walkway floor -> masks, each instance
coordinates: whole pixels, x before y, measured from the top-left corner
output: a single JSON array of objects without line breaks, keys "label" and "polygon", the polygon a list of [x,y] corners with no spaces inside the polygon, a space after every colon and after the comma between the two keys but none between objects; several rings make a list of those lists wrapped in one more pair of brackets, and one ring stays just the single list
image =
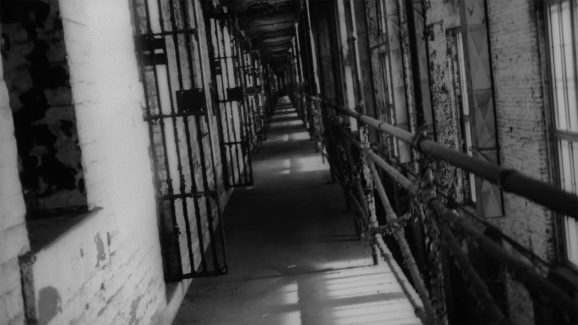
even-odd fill
[{"label": "walkway floor", "polygon": [[225,212],[229,274],[221,277],[195,279],[192,284],[175,319],[175,325],[201,324],[206,325],[248,324],[252,325],[399,324],[421,324],[396,279],[386,264],[373,266],[369,247],[365,242],[356,239],[352,217],[346,213],[342,192],[338,184],[330,182],[328,166],[315,151],[304,126],[286,98],[282,98],[273,116],[267,140],[254,158],[254,187],[236,190]]}]

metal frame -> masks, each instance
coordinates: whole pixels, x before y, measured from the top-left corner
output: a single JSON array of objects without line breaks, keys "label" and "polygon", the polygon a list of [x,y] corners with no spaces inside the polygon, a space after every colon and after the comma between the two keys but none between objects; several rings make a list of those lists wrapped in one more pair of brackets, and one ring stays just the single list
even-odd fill
[{"label": "metal frame", "polygon": [[[552,79],[553,71],[553,59],[551,53],[550,16],[549,18],[548,7],[552,5],[559,5],[566,0],[550,0],[542,2],[542,7],[544,18],[544,34],[546,46],[545,55],[546,59],[549,84],[550,98],[550,106],[553,113],[549,116],[551,120],[551,129],[550,133],[553,139],[549,143],[552,148],[552,157],[555,162],[554,170],[555,172],[554,178],[561,188],[563,184],[559,147],[561,139],[571,143],[578,144],[578,133],[564,130],[559,130],[557,126],[557,113],[556,108],[554,82]],[[559,216],[561,220],[556,224],[560,228],[557,232],[559,244],[558,252],[562,251],[562,260],[565,265],[575,270],[578,270],[578,265],[569,260],[568,254],[565,216]],[[571,23],[573,27],[573,42],[578,45],[578,33],[575,28],[578,23],[573,13],[578,2],[569,0],[570,6]],[[578,55],[578,51],[574,45],[573,52],[575,64],[575,69],[574,74],[576,87],[578,87],[578,65],[575,60]]]},{"label": "metal frame", "polygon": [[[251,158],[252,143],[247,130],[252,124],[247,117],[247,113],[244,83],[241,82],[244,77],[239,59],[238,50],[239,42],[236,36],[231,16],[225,13],[222,8],[212,8],[215,12],[206,14],[210,22],[210,50],[214,66],[219,65],[220,75],[216,76],[216,69],[212,69],[214,73],[213,79],[216,84],[215,96],[218,107],[216,112],[219,128],[220,148],[225,186],[229,188],[253,185]],[[239,92],[242,98],[232,98]]]},{"label": "metal frame", "polygon": [[[449,44],[451,53],[450,61],[451,61],[452,84],[454,92],[453,101],[455,102],[458,118],[460,138],[459,137],[461,151],[467,153],[472,150],[475,135],[473,133],[474,128],[471,107],[468,108],[468,116],[464,113],[463,101],[466,100],[470,106],[470,100],[467,92],[469,88],[467,86],[467,71],[462,70],[467,70],[463,45],[463,37],[461,27],[457,27],[452,29],[448,29],[445,36],[453,41]],[[478,200],[477,197],[472,197],[473,195],[477,196],[478,192],[475,183],[475,179],[472,173],[467,173],[461,172],[462,184],[462,194],[464,197],[464,202],[475,207]],[[470,144],[468,147],[466,123],[469,123],[469,140]],[[459,95],[455,93],[459,90]],[[464,95],[464,88],[466,92]],[[472,156],[473,153],[468,155]]]},{"label": "metal frame", "polygon": [[[157,193],[166,280],[174,280],[227,273],[222,217],[217,188],[218,184],[216,165],[211,134],[213,133],[206,99],[204,65],[198,30],[198,2],[182,0],[132,0],[137,48],[140,58],[140,72],[144,87],[146,103],[145,119],[148,123]],[[188,92],[200,94],[186,100],[181,96]],[[192,55],[197,55],[196,63]],[[197,180],[198,174],[202,180]]]},{"label": "metal frame", "polygon": [[[336,119],[329,121],[342,137],[340,141],[348,142],[367,155],[375,187],[389,219],[384,225],[376,224],[362,202],[353,206],[358,209],[358,213],[366,219],[364,231],[372,235],[371,243],[383,252],[385,244],[381,234],[393,234],[402,249],[404,264],[408,266],[418,292],[424,304],[423,309],[416,307],[416,313],[426,321],[441,324],[445,323],[436,310],[432,314],[430,304],[435,303],[430,298],[431,289],[425,288],[419,272],[415,268],[415,260],[400,229],[404,227],[389,203],[379,176],[372,164],[379,168],[403,187],[420,203],[422,214],[428,214],[427,220],[435,225],[454,260],[464,280],[489,317],[498,323],[509,323],[508,319],[501,311],[487,283],[483,281],[478,272],[468,260],[457,239],[456,234],[464,234],[492,257],[498,260],[512,270],[512,275],[519,281],[532,290],[537,290],[552,298],[557,307],[573,312],[578,308],[576,301],[569,296],[567,292],[547,279],[532,265],[508,251],[460,216],[456,211],[448,208],[443,201],[437,198],[431,170],[426,170],[421,176],[405,175],[383,158],[371,148],[365,147],[345,126]],[[341,106],[337,106],[324,102],[318,98],[313,98],[379,131],[388,133],[410,144],[416,149],[429,156],[447,161],[453,165],[470,171],[487,180],[501,179],[503,188],[507,190],[512,183],[517,183],[514,193],[533,200],[555,210],[567,209],[567,203],[578,204],[578,197],[567,193],[560,196],[561,190],[548,184],[522,176],[514,170],[506,170],[460,152],[447,148],[430,140],[419,134],[415,135],[403,130]],[[533,193],[541,193],[546,199],[539,201],[534,198]],[[561,207],[552,207],[551,202],[561,201]],[[345,163],[352,158],[345,157]]]}]

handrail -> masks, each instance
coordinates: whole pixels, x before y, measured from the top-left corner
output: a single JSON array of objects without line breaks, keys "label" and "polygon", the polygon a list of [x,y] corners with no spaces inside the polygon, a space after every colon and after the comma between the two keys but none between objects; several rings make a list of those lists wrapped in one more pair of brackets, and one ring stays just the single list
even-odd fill
[{"label": "handrail", "polygon": [[310,98],[335,107],[338,111],[356,119],[376,129],[393,136],[409,144],[419,151],[431,157],[442,160],[471,173],[502,188],[504,191],[514,193],[559,213],[578,220],[578,197],[548,183],[527,176],[514,169],[504,168],[497,165],[452,149],[432,140],[421,134],[416,134],[344,107],[324,101],[317,97],[305,95]]},{"label": "handrail", "polygon": [[[346,140],[350,142],[359,149],[364,151],[374,164],[385,172],[404,188],[417,197],[431,208],[438,217],[459,228],[472,238],[487,251],[515,272],[516,277],[520,279],[530,287],[544,292],[557,299],[557,303],[564,308],[568,310],[576,310],[578,303],[568,296],[568,294],[558,287],[549,282],[550,281],[534,270],[531,266],[520,259],[514,256],[499,245],[487,237],[477,229],[458,217],[454,212],[447,208],[436,197],[429,197],[427,192],[420,190],[417,185],[406,177],[382,158],[370,149],[362,147],[362,144],[351,136],[347,135]],[[488,312],[492,312],[496,319],[503,317],[492,308]],[[444,237],[448,237],[448,233],[441,226]],[[449,249],[455,254],[454,250],[448,246]],[[472,274],[471,269],[467,272]],[[464,261],[459,261],[460,264]]]},{"label": "handrail", "polygon": [[[499,324],[509,324],[511,320],[500,309],[490,291],[487,284],[468,259],[468,254],[463,251],[454,230],[476,242],[479,247],[509,269],[513,278],[531,291],[536,290],[555,300],[557,305],[566,311],[575,311],[578,307],[578,303],[573,299],[560,287],[551,282],[531,263],[512,253],[488,237],[480,230],[459,216],[458,212],[445,206],[444,201],[437,198],[434,179],[430,168],[423,176],[416,179],[410,178],[389,163],[368,144],[359,138],[332,114],[325,122],[333,132],[335,139],[341,139],[348,144],[341,146],[342,155],[338,149],[333,148],[333,158],[352,168],[355,164],[356,169],[350,172],[357,181],[355,186],[360,187],[359,179],[363,173],[369,172],[371,179],[367,188],[358,197],[365,198],[364,193],[376,191],[385,214],[386,224],[380,225],[376,220],[376,212],[368,203],[377,201],[372,197],[362,206],[355,205],[361,217],[367,221],[365,230],[371,234],[372,248],[384,245],[381,235],[385,233],[393,236],[399,246],[403,260],[423,305],[415,306],[416,314],[427,322],[438,324],[447,323],[444,294],[439,289],[443,279],[435,276],[429,279],[430,288],[425,288],[424,278],[418,268],[403,232],[405,216],[398,218],[390,203],[377,168],[388,174],[389,178],[410,193],[414,200],[416,209],[413,213],[418,215],[432,233],[428,235],[435,245],[445,245],[468,288],[477,299],[477,303],[492,321]],[[414,148],[431,157],[446,161],[453,165],[475,174],[509,191],[532,200],[553,210],[576,218],[578,207],[578,197],[545,183],[526,176],[512,169],[506,169],[446,147],[419,134],[415,134],[360,113],[322,100],[318,97],[301,94],[309,103],[316,102],[334,107],[337,112],[345,114],[365,124],[408,143]],[[429,264],[437,274],[444,271],[437,267],[442,264],[434,255]],[[350,146],[359,150],[358,163],[351,157]],[[355,198],[350,187],[346,192]],[[542,196],[536,197],[535,192],[539,192]]]}]

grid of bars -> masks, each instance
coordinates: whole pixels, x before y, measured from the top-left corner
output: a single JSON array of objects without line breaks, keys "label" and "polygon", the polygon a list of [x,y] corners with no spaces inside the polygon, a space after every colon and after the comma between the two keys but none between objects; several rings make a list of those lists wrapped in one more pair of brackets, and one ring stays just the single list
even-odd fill
[{"label": "grid of bars", "polygon": [[[547,20],[552,92],[552,104],[554,109],[555,131],[558,153],[558,163],[561,186],[566,190],[574,193],[578,193],[578,106],[577,102],[578,86],[577,78],[578,72],[578,61],[577,57],[578,37],[577,26],[578,18],[578,6],[576,1],[565,0],[552,2],[546,6]],[[566,259],[578,268],[578,224],[575,219],[565,217],[563,226],[566,246]]]},{"label": "grid of bars", "polygon": [[[249,185],[253,181],[250,160],[252,123],[245,93],[245,72],[242,68],[240,41],[227,16],[211,17],[211,8],[203,7],[199,0],[132,0],[135,25],[135,40],[146,101],[144,116],[148,122],[159,207],[159,216],[165,275],[168,280],[172,280],[227,273],[227,268],[222,216],[219,194],[223,183],[227,186]],[[211,90],[211,79],[218,84]],[[211,66],[209,56],[218,64]],[[223,170],[217,168],[221,161]]]}]

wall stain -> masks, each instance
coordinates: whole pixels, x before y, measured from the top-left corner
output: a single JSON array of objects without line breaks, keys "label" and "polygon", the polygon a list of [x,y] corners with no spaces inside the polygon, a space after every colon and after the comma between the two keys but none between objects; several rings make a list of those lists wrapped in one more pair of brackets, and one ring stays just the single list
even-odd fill
[{"label": "wall stain", "polygon": [[38,302],[38,324],[43,325],[48,324],[61,310],[61,298],[57,290],[53,287],[48,286],[43,288],[39,291]]},{"label": "wall stain", "polygon": [[96,245],[97,251],[97,256],[96,267],[100,266],[100,263],[105,261],[106,259],[106,255],[105,250],[104,243],[99,233],[98,235],[98,232],[94,239]]},{"label": "wall stain", "polygon": [[142,298],[143,297],[139,297],[132,301],[131,306],[129,323],[127,324],[138,324],[137,313],[138,307]]}]

